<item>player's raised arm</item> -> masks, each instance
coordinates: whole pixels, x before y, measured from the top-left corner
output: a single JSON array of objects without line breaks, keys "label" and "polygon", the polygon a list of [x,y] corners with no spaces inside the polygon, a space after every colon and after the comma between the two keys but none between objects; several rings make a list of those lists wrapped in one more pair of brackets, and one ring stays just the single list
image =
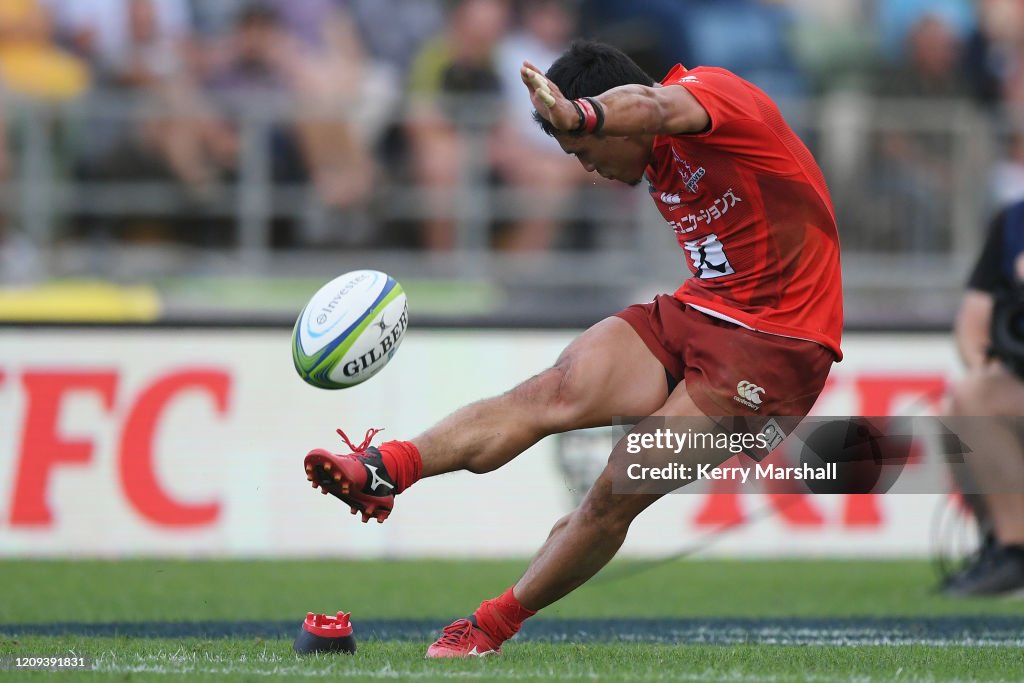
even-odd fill
[{"label": "player's raised arm", "polygon": [[692,94],[684,87],[650,87],[642,85],[626,85],[611,89],[598,96],[568,100],[557,87],[529,62],[524,62],[521,68],[521,77],[528,89],[536,111],[559,131],[622,136],[649,134],[667,135],[699,132],[705,130],[710,122],[709,115]]}]

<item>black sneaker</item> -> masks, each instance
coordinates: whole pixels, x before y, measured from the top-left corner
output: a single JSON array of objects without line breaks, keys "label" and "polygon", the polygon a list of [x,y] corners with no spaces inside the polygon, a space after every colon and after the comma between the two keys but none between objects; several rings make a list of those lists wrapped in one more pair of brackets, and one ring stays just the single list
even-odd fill
[{"label": "black sneaker", "polygon": [[1024,595],[1024,546],[1005,546],[996,544],[992,549],[979,554],[977,561],[952,577],[943,590],[944,595],[951,597],[996,596]]},{"label": "black sneaker", "polygon": [[951,563],[943,558],[941,562],[939,581],[935,588],[936,592],[942,593],[949,587],[958,581],[968,572],[980,563],[987,562],[989,557],[1000,547],[994,533],[988,532],[982,535],[978,548],[955,563]]}]

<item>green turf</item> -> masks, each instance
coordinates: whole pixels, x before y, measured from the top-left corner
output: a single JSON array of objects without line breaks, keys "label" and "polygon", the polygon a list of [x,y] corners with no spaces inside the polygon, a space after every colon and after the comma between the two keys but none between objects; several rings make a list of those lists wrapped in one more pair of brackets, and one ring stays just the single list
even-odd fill
[{"label": "green turf", "polygon": [[[447,618],[465,613],[514,582],[526,564],[522,561],[488,562],[473,561],[391,562],[294,561],[214,562],[150,561],[90,562],[0,561],[0,623],[43,622],[58,620],[117,621],[228,619],[289,619],[310,611],[350,610],[356,615],[378,618]],[[1024,607],[1020,601],[947,599],[932,593],[936,578],[928,562],[769,561],[690,561],[651,565],[632,562],[613,563],[604,574],[542,614],[549,617],[738,617],[1022,614]]]},{"label": "green turf", "polygon": [[[46,638],[0,639],[0,657],[74,653],[94,659],[96,669],[88,675],[75,674],[86,681],[113,681],[166,680],[171,673],[188,680],[300,680],[313,677],[347,681],[391,679],[441,680],[462,679],[489,680],[578,680],[809,681],[894,680],[907,681],[1020,680],[1022,669],[1021,652],[1014,648],[986,648],[910,646],[875,647],[789,646],[683,646],[616,644],[562,645],[528,643],[507,645],[501,658],[454,661],[424,661],[422,645],[411,643],[364,643],[355,656],[337,655],[300,658],[291,653],[288,641],[261,641],[137,640],[106,638],[70,638],[58,643]],[[36,680],[54,673],[4,671],[7,680]]]},{"label": "green turf", "polygon": [[[1024,657],[1020,647],[904,645],[843,646],[823,645],[667,645],[591,642],[584,644],[510,643],[501,659],[438,662],[422,660],[426,642],[361,642],[357,656],[296,658],[287,639],[172,639],[0,636],[0,658],[78,654],[97,659],[97,671],[70,673],[64,680],[107,681],[184,680],[213,681],[330,679],[335,680],[661,680],[783,682],[1022,680]],[[524,562],[359,562],[303,561],[206,562],[156,561],[88,562],[0,561],[0,623],[246,619],[300,620],[305,611],[351,610],[356,618],[449,618],[462,615],[515,580]],[[615,563],[595,581],[543,613],[542,617],[813,617],[961,615],[1020,615],[1024,610],[1021,601],[944,599],[929,592],[935,578],[926,562],[769,561],[765,562],[688,561],[652,566],[633,562]],[[55,673],[0,670],[0,680],[44,680]]]}]

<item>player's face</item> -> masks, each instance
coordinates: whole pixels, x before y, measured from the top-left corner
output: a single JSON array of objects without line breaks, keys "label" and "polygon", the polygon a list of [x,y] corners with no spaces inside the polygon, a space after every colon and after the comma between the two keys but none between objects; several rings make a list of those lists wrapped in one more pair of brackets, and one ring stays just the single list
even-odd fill
[{"label": "player's face", "polygon": [[649,143],[642,138],[579,136],[567,134],[557,134],[556,139],[565,152],[575,157],[588,172],[596,172],[604,178],[635,185],[640,183],[648,163],[651,149]]}]

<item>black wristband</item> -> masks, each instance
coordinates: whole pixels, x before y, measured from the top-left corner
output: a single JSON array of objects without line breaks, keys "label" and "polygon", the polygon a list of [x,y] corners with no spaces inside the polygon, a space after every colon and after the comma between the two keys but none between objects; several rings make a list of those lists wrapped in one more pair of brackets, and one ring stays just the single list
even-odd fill
[{"label": "black wristband", "polygon": [[581,107],[575,100],[571,100],[572,103],[579,117],[578,124],[575,128],[568,132],[576,133],[582,131],[585,125],[585,115]]}]

